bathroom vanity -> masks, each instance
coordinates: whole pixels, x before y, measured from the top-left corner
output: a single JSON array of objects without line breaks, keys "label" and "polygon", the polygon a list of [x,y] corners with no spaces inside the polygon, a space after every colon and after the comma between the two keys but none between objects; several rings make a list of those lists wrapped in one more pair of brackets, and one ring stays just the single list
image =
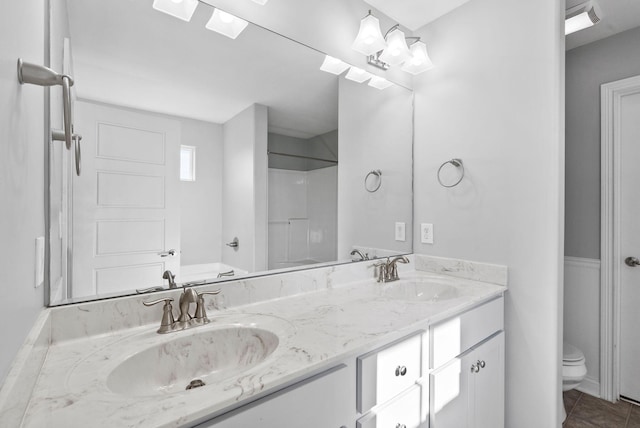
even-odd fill
[{"label": "bathroom vanity", "polygon": [[[504,401],[504,364],[503,295],[506,290],[506,268],[457,261],[443,262],[421,256],[410,256],[411,266],[401,266],[399,282],[378,283],[371,277],[370,261],[201,287],[199,292],[221,287],[223,292],[207,301],[210,324],[168,334],[157,334],[162,312],[158,306],[147,308],[141,304],[150,296],[135,296],[46,309],[0,392],[0,425],[32,427],[50,426],[213,427],[217,428],[262,427],[372,428],[377,427],[503,427]],[[176,299],[181,289],[163,293]]]},{"label": "bathroom vanity", "polygon": [[503,297],[498,297],[434,325],[354,358],[347,359],[332,368],[205,423],[199,427],[238,428],[253,426],[294,427],[344,427],[371,428],[394,427],[462,427],[495,428],[504,426],[504,366]]}]

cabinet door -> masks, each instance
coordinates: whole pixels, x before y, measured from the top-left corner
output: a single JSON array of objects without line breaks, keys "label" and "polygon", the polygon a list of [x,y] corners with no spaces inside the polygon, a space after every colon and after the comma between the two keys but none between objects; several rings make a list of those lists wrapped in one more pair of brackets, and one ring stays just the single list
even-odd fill
[{"label": "cabinet door", "polygon": [[472,363],[479,364],[481,368],[477,373],[469,371],[470,377],[470,390],[469,397],[470,413],[469,427],[476,428],[504,428],[504,331],[474,349],[472,356]]},{"label": "cabinet door", "polygon": [[355,367],[342,365],[334,369],[297,384],[238,409],[231,413],[201,424],[198,428],[262,428],[266,427],[289,428],[330,428],[353,427],[355,423]]},{"label": "cabinet door", "polygon": [[468,408],[469,372],[469,368],[471,359],[467,354],[455,358],[450,361],[430,374],[430,416],[431,428],[463,428],[467,427]]},{"label": "cabinet door", "polygon": [[504,331],[494,336],[430,373],[431,403],[431,428],[504,428]]}]

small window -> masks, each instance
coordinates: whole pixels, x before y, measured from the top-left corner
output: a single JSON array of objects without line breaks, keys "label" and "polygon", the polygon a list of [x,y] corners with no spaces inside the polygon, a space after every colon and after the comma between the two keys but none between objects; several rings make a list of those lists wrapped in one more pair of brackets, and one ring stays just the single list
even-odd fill
[{"label": "small window", "polygon": [[190,146],[181,145],[180,154],[180,181],[195,181],[196,165],[196,147]]}]

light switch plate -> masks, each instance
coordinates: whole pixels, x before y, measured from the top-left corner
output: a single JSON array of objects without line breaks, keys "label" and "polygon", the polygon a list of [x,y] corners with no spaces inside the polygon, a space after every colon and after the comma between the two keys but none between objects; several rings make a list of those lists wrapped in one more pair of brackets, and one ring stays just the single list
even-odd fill
[{"label": "light switch plate", "polygon": [[36,238],[35,253],[35,288],[36,288],[44,284],[44,280],[45,251],[45,238],[43,237]]},{"label": "light switch plate", "polygon": [[425,223],[421,223],[421,229],[420,227],[421,235],[421,243],[428,244],[432,244],[434,243],[434,239],[433,232],[434,234],[433,224]]},{"label": "light switch plate", "polygon": [[406,239],[406,230],[405,223],[403,222],[396,222],[395,225],[395,240],[398,241],[405,241]]}]

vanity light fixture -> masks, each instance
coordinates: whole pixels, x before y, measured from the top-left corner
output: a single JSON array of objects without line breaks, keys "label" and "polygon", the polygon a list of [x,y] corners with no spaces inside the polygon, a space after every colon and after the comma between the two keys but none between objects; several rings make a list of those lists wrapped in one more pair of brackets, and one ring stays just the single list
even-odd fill
[{"label": "vanity light fixture", "polygon": [[387,42],[387,46],[379,57],[379,60],[392,66],[396,66],[401,64],[411,58],[411,54],[406,42],[405,35],[396,25],[395,28],[391,29],[386,37]]},{"label": "vanity light fixture", "polygon": [[592,26],[600,22],[602,16],[598,5],[595,0],[591,0],[565,10],[565,35],[573,33]]},{"label": "vanity light fixture", "polygon": [[153,8],[160,11],[187,22],[191,19],[198,5],[198,0],[154,0],[153,4]]},{"label": "vanity light fixture", "polygon": [[367,16],[361,20],[360,27],[358,34],[351,47],[358,52],[368,56],[376,53],[384,49],[388,45],[382,35],[380,28],[379,20],[371,14],[370,9]]},{"label": "vanity light fixture", "polygon": [[235,40],[241,32],[248,26],[248,22],[229,13],[216,8],[215,9],[210,19],[205,26],[208,29],[219,33]]},{"label": "vanity light fixture", "polygon": [[[415,75],[433,68],[433,64],[429,58],[426,49],[426,45],[417,37],[406,37],[403,31],[399,30],[399,24],[391,27],[383,37],[380,31],[379,22],[370,12],[361,22],[360,30],[352,45],[353,49],[367,56],[367,62],[371,65],[386,71],[392,66],[397,66],[403,64],[402,70]],[[413,41],[410,47],[406,44],[408,39]]]},{"label": "vanity light fixture", "polygon": [[384,78],[377,76],[373,76],[369,82],[368,85],[377,89],[382,90],[387,88],[393,85],[393,83]]},{"label": "vanity light fixture", "polygon": [[405,62],[402,68],[402,70],[411,74],[416,75],[433,68],[434,66],[427,52],[426,45],[422,42],[418,40],[411,45],[410,49],[411,55],[410,59]]},{"label": "vanity light fixture", "polygon": [[351,66],[339,59],[326,55],[325,59],[322,65],[321,64],[320,70],[337,75],[341,74]]},{"label": "vanity light fixture", "polygon": [[362,83],[368,80],[374,76],[372,74],[364,70],[352,65],[348,72],[345,76],[345,78],[353,81],[358,83]]}]

